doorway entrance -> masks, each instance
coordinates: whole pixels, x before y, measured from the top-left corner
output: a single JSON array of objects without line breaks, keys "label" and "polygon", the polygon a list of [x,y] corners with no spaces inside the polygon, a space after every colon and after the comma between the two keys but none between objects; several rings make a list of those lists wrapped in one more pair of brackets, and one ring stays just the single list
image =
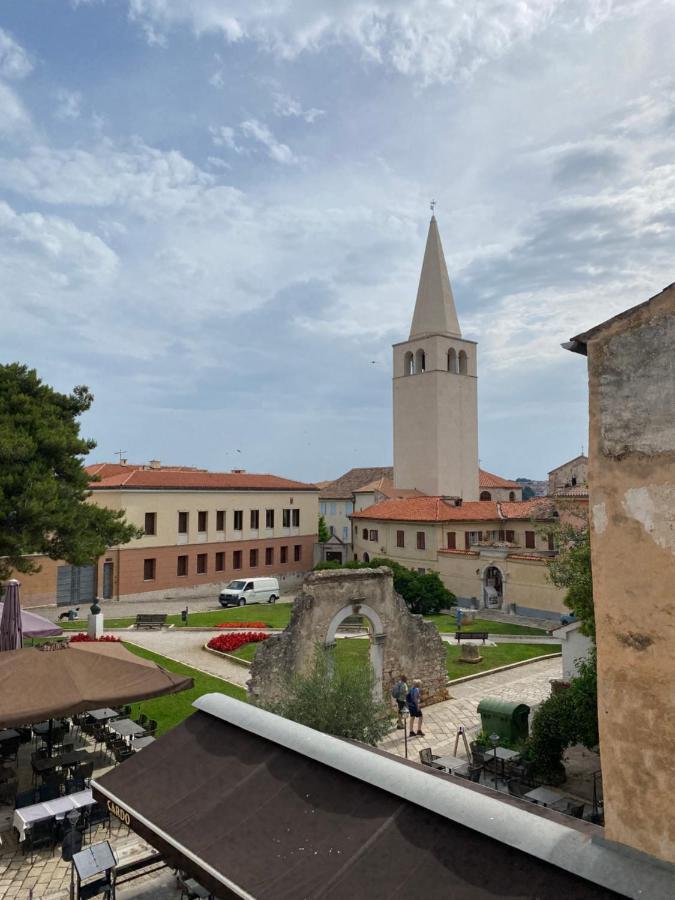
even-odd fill
[{"label": "doorway entrance", "polygon": [[496,566],[487,566],[484,572],[483,579],[483,584],[484,604],[485,608],[491,608],[498,609],[502,607],[503,601],[503,575],[500,569]]}]

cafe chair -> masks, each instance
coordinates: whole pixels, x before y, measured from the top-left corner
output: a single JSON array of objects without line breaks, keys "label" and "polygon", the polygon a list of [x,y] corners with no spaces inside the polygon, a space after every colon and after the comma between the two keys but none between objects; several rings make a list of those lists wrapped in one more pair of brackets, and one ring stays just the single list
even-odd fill
[{"label": "cafe chair", "polygon": [[73,770],[73,778],[81,780],[88,783],[93,775],[94,769],[94,762],[91,761],[79,763]]},{"label": "cafe chair", "polygon": [[111,827],[111,823],[110,814],[106,807],[96,803],[86,809],[85,827],[89,830],[89,844],[91,844],[92,830],[103,824],[107,825],[107,831],[110,835]]},{"label": "cafe chair", "polygon": [[80,792],[86,790],[85,779],[77,776],[70,779],[65,782],[65,794],[71,794]]},{"label": "cafe chair", "polygon": [[34,788],[17,793],[15,798],[14,807],[17,809],[32,805],[37,802],[37,792]]},{"label": "cafe chair", "polygon": [[145,727],[145,734],[148,736],[155,736],[158,725],[157,721],[153,719],[149,719],[146,723],[144,727]]},{"label": "cafe chair", "polygon": [[419,753],[420,762],[425,765],[442,771],[444,767],[434,762],[439,756],[433,754],[431,748],[423,748]]},{"label": "cafe chair", "polygon": [[0,805],[14,806],[17,793],[18,781],[16,780],[8,780],[0,784]]},{"label": "cafe chair", "polygon": [[22,847],[24,855],[28,852],[32,852],[37,849],[47,847],[51,850],[53,854],[57,839],[57,836],[54,819],[50,819],[33,823],[27,830],[25,839]]},{"label": "cafe chair", "polygon": [[585,805],[586,804],[582,803],[578,805],[570,805],[565,813],[568,815],[577,818],[582,819],[584,811]]}]

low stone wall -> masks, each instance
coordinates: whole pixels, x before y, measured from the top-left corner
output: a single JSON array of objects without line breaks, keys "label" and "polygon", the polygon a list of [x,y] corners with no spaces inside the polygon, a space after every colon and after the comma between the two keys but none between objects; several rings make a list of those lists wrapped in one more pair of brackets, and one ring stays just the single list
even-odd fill
[{"label": "low stone wall", "polygon": [[393,577],[390,569],[383,567],[378,569],[344,570],[328,570],[310,574],[305,578],[302,591],[295,601],[290,623],[283,633],[269,638],[260,648],[253,662],[249,684],[249,694],[254,701],[267,703],[276,701],[283,695],[285,682],[291,674],[305,672],[311,664],[317,645],[331,647],[339,623],[349,615],[363,615],[369,620],[371,628],[371,655],[377,676],[381,678],[381,691],[386,696],[402,672],[407,676],[409,683],[416,677],[422,681],[423,700],[427,704],[447,699],[446,648],[434,625],[424,622],[422,616],[411,614],[402,598],[393,590]]}]

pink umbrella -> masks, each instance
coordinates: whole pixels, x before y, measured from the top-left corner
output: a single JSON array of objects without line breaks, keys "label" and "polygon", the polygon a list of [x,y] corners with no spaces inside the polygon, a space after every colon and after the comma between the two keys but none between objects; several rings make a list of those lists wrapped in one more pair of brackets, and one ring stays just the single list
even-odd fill
[{"label": "pink umbrella", "polygon": [[6,584],[5,600],[3,605],[2,616],[0,620],[0,652],[21,649],[23,644],[23,635],[21,611],[19,596],[19,583],[16,579],[12,579]]}]

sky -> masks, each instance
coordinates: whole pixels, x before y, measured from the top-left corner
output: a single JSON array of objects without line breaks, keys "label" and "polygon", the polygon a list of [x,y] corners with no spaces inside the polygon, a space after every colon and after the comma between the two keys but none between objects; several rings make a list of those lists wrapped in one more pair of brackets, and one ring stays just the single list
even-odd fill
[{"label": "sky", "polygon": [[88,461],[113,460],[119,450],[131,461],[268,472],[309,481],[334,478],[353,466],[391,465],[391,345],[408,337],[433,197],[463,335],[478,342],[480,466],[507,477],[541,477],[588,445],[586,359],[561,349],[560,343],[657,293],[675,280],[675,7],[673,0],[271,0],[21,0],[0,6],[0,361],[27,363],[59,391],[86,383],[96,398],[81,430],[99,443]]}]

